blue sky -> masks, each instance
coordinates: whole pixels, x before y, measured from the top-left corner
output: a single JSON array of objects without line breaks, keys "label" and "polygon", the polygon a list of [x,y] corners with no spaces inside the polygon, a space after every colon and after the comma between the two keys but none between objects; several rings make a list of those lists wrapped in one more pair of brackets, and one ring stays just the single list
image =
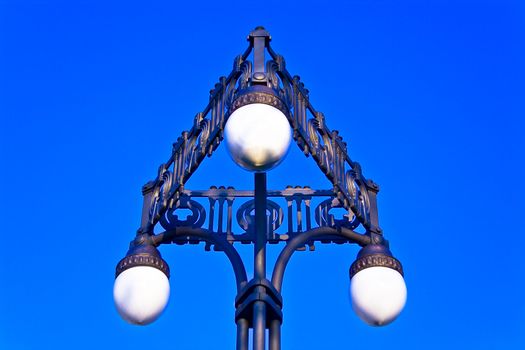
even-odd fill
[{"label": "blue sky", "polygon": [[[0,207],[4,248],[0,258],[0,349],[64,349],[117,348],[234,349],[235,329],[233,321],[235,288],[231,268],[222,253],[204,251],[203,246],[167,246],[160,249],[172,270],[172,296],[166,312],[156,323],[143,328],[127,325],[115,312],[112,297],[115,264],[123,257],[140,221],[142,184],[156,176],[157,167],[168,158],[172,142],[192,125],[194,115],[206,106],[209,91],[220,76],[229,74],[234,57],[246,49],[245,37],[256,25],[264,25],[273,36],[272,47],[286,58],[289,72],[302,76],[314,106],[325,114],[329,128],[338,129],[349,146],[350,156],[361,163],[365,175],[381,185],[379,196],[380,222],[393,251],[405,266],[409,303],[398,320],[386,328],[368,328],[353,314],[348,298],[348,268],[354,260],[357,246],[317,246],[317,251],[295,253],[284,280],[283,349],[335,349],[388,347],[392,349],[521,349],[525,347],[525,320],[523,242],[523,174],[525,5],[519,1],[454,1],[226,2],[176,2],[4,1],[0,1],[0,157],[2,185]],[[252,186],[252,176],[233,165],[222,146],[213,157],[205,161],[187,186],[199,190],[214,185],[232,185],[243,190]],[[279,189],[288,184],[331,188],[312,163],[293,146],[285,162],[268,174],[269,187]]]}]

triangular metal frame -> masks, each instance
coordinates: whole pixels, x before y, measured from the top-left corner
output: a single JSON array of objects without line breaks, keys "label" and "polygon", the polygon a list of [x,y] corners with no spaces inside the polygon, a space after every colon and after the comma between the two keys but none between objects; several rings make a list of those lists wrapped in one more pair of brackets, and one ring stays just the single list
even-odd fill
[{"label": "triangular metal frame", "polygon": [[[288,116],[295,142],[305,155],[313,158],[319,168],[333,185],[334,195],[345,209],[351,210],[369,234],[373,236],[382,234],[378,222],[376,198],[379,187],[372,181],[363,176],[360,165],[351,159],[347,152],[347,146],[337,131],[328,128],[323,114],[315,109],[309,99],[309,92],[300,80],[299,76],[292,76],[286,68],[284,58],[273,50],[270,45],[271,38],[268,32],[258,26],[248,37],[249,45],[245,52],[234,59],[233,69],[227,77],[220,77],[218,82],[210,92],[209,102],[202,112],[198,113],[194,118],[194,123],[190,131],[184,131],[174,144],[170,158],[159,167],[157,178],[143,186],[144,202],[141,225],[138,234],[151,234],[154,227],[168,209],[174,206],[183,193],[185,184],[200,165],[206,156],[211,156],[222,141],[224,127],[229,115],[229,108],[237,92],[246,88],[254,72],[265,71],[265,82],[273,88],[288,105],[290,112]],[[264,50],[272,59],[264,62]],[[255,63],[247,59],[252,51]]]}]

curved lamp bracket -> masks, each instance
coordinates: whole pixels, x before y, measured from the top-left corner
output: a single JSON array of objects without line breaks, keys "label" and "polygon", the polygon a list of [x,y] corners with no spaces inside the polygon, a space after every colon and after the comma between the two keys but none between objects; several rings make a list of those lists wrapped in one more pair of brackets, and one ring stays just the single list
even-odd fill
[{"label": "curved lamp bracket", "polygon": [[351,242],[364,246],[368,245],[371,241],[370,236],[360,234],[346,228],[338,227],[338,231],[334,233],[332,229],[325,227],[320,227],[303,233],[295,237],[288,242],[286,246],[281,252],[276,261],[272,275],[272,284],[278,292],[281,292],[284,274],[287,265],[294,252],[304,245],[309,241],[316,240],[330,240],[336,237],[342,237],[347,239]]},{"label": "curved lamp bracket", "polygon": [[156,246],[162,244],[173,243],[177,242],[177,238],[183,237],[188,240],[195,239],[196,242],[203,240],[220,248],[226,255],[230,261],[234,271],[238,293],[248,281],[246,270],[243,262],[237,250],[222,236],[212,234],[210,231],[204,229],[187,227],[179,227],[179,228],[164,232],[153,236],[152,240]]}]

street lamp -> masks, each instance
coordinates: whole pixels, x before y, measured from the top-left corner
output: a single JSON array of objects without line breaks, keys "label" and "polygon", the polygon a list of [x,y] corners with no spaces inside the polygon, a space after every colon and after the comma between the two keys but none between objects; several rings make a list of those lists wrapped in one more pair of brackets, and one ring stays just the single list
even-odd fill
[{"label": "street lamp", "polygon": [[[248,350],[251,329],[253,350],[264,350],[268,339],[269,350],[279,350],[281,342],[282,304],[281,289],[286,266],[294,252],[309,247],[312,251],[315,243],[354,243],[362,247],[350,269],[350,294],[354,310],[361,319],[371,325],[379,326],[388,324],[398,316],[406,302],[406,290],[401,263],[393,256],[379,226],[376,197],[380,187],[364,177],[360,165],[349,157],[346,146],[338,132],[327,127],[323,114],[315,110],[309,100],[309,93],[297,75],[292,77],[286,68],[284,59],[270,48],[270,34],[263,27],[258,27],[248,35],[249,46],[243,54],[235,58],[233,70],[228,77],[222,77],[210,94],[210,101],[203,111],[196,115],[191,130],[183,133],[173,145],[171,156],[159,169],[156,179],[144,185],[142,191],[144,199],[141,225],[125,257],[117,264],[114,297],[117,310],[124,319],[133,324],[145,325],[157,319],[167,304],[170,292],[168,264],[163,260],[157,248],[161,244],[191,244],[204,242],[206,250],[224,251],[234,270],[237,288],[235,321],[237,326],[237,350]],[[211,156],[224,137],[230,155],[236,164],[254,174],[254,190],[237,190],[232,187],[212,187],[206,190],[187,190],[184,185],[206,156]],[[266,172],[277,166],[287,154],[292,138],[304,154],[311,157],[334,187],[329,190],[314,190],[309,187],[288,187],[283,190],[267,190],[266,185]],[[254,275],[248,279],[243,260],[233,244],[253,244]],[[285,243],[273,269],[270,280],[266,277],[266,244]],[[337,219],[333,209],[343,210],[345,214]],[[157,224],[165,230],[160,233],[153,233]],[[184,219],[180,211],[191,212]],[[237,224],[234,228],[234,209]],[[270,59],[265,61],[265,51]]]}]

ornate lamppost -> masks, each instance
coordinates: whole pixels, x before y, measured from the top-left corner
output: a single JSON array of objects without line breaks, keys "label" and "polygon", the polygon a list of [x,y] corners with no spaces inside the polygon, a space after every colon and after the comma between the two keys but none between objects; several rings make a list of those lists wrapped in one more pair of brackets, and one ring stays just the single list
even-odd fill
[{"label": "ornate lamppost", "polygon": [[[226,77],[222,77],[210,94],[210,101],[203,111],[195,115],[193,127],[178,138],[166,163],[160,166],[155,180],[147,183],[142,190],[144,200],[141,225],[125,257],[117,264],[114,297],[116,307],[121,316],[130,323],[144,325],[152,322],[163,312],[169,297],[169,268],[157,249],[158,245],[172,243],[181,244],[205,242],[205,249],[223,251],[232,263],[237,287],[235,320],[237,327],[237,350],[248,350],[250,329],[253,329],[251,343],[254,350],[264,350],[268,339],[269,350],[279,350],[281,342],[282,304],[281,287],[286,266],[293,253],[308,245],[312,250],[314,243],[355,243],[362,247],[350,269],[350,293],[353,307],[360,318],[369,324],[378,326],[388,324],[398,316],[406,302],[406,290],[401,263],[393,257],[379,227],[376,197],[379,189],[375,183],[363,176],[360,165],[348,156],[346,145],[336,131],[328,128],[323,114],[314,109],[309,100],[309,93],[296,75],[292,77],[286,68],[284,59],[270,48],[270,34],[263,27],[258,27],[248,35],[249,46],[243,54],[235,58],[232,72]],[[211,156],[223,139],[234,162],[254,174],[254,191],[244,191],[215,186],[207,190],[188,190],[184,185],[206,156]],[[330,190],[314,190],[308,187],[288,187],[283,190],[266,190],[266,172],[281,163],[293,139],[306,156],[310,156],[333,185]],[[249,279],[242,259],[234,246],[239,243],[254,245],[254,275]],[[266,265],[266,248],[267,244],[285,243],[268,280]],[[341,218],[336,218],[329,211],[334,208],[342,208],[347,213]],[[179,209],[192,212],[183,221],[177,214]],[[233,209],[237,207],[236,218],[240,232],[235,232]],[[155,234],[153,229],[158,223],[165,231]],[[285,211],[277,202],[285,202]],[[265,61],[265,51],[272,60]],[[365,233],[356,232],[360,226]]]}]

